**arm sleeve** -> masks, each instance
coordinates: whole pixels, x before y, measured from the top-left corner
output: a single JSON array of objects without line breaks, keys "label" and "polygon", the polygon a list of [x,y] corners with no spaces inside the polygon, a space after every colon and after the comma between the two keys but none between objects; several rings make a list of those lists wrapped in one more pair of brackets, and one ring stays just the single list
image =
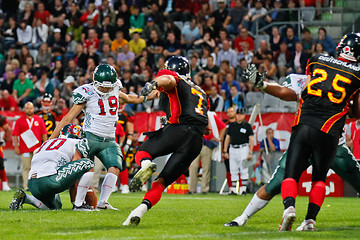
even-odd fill
[{"label": "arm sleeve", "polygon": [[90,150],[90,148],[89,148],[87,139],[83,139],[77,143],[76,146],[77,151],[79,151],[79,152],[83,158],[87,158],[89,154]]},{"label": "arm sleeve", "polygon": [[251,136],[254,135],[252,127],[249,123],[248,125],[248,130],[249,134],[247,135]]},{"label": "arm sleeve", "polygon": [[85,85],[86,86],[81,86],[77,88],[73,91],[73,100],[74,104],[81,104],[87,102],[88,99],[93,93],[92,89]]}]

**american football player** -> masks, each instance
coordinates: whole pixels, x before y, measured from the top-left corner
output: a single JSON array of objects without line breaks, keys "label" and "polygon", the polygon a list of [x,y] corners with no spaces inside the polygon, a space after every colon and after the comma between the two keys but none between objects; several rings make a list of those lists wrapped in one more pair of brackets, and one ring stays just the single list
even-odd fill
[{"label": "american football player", "polygon": [[155,89],[161,90],[160,103],[163,110],[167,115],[168,123],[165,127],[157,131],[146,133],[149,138],[142,144],[135,156],[135,161],[141,168],[135,175],[132,180],[129,187],[131,192],[139,190],[144,183],[156,171],[156,164],[151,161],[157,157],[172,154],[157,178],[153,183],[151,188],[145,195],[141,204],[129,214],[123,225],[138,225],[140,220],[147,211],[159,201],[165,188],[181,176],[185,170],[187,170],[191,163],[199,154],[202,148],[203,136],[208,125],[207,106],[208,102],[205,92],[191,81],[190,76],[190,64],[186,58],[177,56],[173,56],[166,61],[165,65],[165,69],[159,71],[156,77],[151,83],[147,83],[141,91],[141,96],[148,96]]},{"label": "american football player", "polygon": [[[43,143],[38,151],[34,156],[31,163],[31,168],[29,174],[28,188],[32,195],[28,195],[22,190],[18,190],[15,194],[10,206],[10,210],[18,210],[24,203],[29,204],[41,209],[62,209],[62,202],[59,193],[69,189],[78,180],[94,166],[94,162],[87,158],[89,153],[89,147],[86,139],[83,138],[84,134],[80,126],[72,124],[68,124],[62,128],[59,138],[49,140]],[[92,210],[87,204],[83,203],[81,210],[86,211]]]},{"label": "american football player", "polygon": [[42,98],[41,103],[41,110],[35,113],[37,115],[41,117],[44,121],[47,131],[48,137],[50,137],[53,132],[53,131],[58,123],[59,114],[55,111],[53,109],[53,97],[50,93],[45,93]]},{"label": "american football player", "polygon": [[[73,95],[73,99],[74,105],[66,116],[62,120],[55,129],[50,139],[52,139],[58,136],[61,128],[72,121],[82,111],[86,112],[83,127],[87,141],[88,139],[90,150],[89,157],[92,158],[95,156],[99,158],[108,171],[103,182],[101,189],[101,194],[98,201],[97,209],[108,209],[119,210],[109,205],[108,200],[115,186],[119,174],[122,167],[122,155],[120,147],[115,141],[115,134],[116,124],[118,120],[118,107],[119,103],[140,103],[147,99],[146,97],[138,97],[134,95],[127,95],[121,92],[121,82],[118,80],[116,70],[111,66],[107,64],[100,64],[94,71],[92,83],[83,85],[74,90]],[[149,99],[154,98],[156,94],[154,93],[149,96]]]}]

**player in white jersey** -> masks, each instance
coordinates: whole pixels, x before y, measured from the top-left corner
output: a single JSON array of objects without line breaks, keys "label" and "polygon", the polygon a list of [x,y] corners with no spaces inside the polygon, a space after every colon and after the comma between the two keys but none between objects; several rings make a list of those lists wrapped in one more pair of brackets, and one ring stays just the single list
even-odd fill
[{"label": "player in white jersey", "polygon": [[[122,87],[121,83],[117,78],[116,70],[111,66],[107,64],[103,64],[96,67],[93,77],[93,83],[81,86],[74,90],[73,95],[74,105],[66,116],[62,120],[51,135],[50,139],[57,137],[61,128],[72,121],[81,111],[85,111],[85,117],[83,125],[86,137],[89,142],[90,151],[89,158],[97,156],[108,170],[101,188],[101,194],[97,206],[98,209],[108,209],[119,210],[109,205],[108,200],[115,186],[119,174],[122,167],[122,155],[120,147],[115,141],[115,132],[118,119],[118,109],[119,103],[131,103],[135,104],[140,103],[146,100],[143,96],[139,97],[132,95],[127,95],[119,91]],[[155,97],[153,93],[149,98],[149,100]]]},{"label": "player in white jersey", "polygon": [[[280,193],[281,189],[281,184],[284,177],[287,154],[286,150],[280,159],[277,167],[268,183],[261,187],[254,195],[254,196],[241,215],[223,226],[227,227],[244,226],[250,217],[265,207],[274,196]],[[271,83],[263,82],[263,78],[257,72],[256,68],[249,66],[248,68],[249,80],[253,82],[255,86],[261,89],[262,91],[286,101],[298,101],[305,83],[306,75],[291,74],[287,76],[282,86],[276,83]],[[345,143],[344,136],[339,139],[336,156],[331,168],[337,174],[344,180],[353,186],[356,191],[360,193],[360,166]],[[301,225],[296,229],[299,231],[313,231],[315,222],[304,220]]]},{"label": "player in white jersey", "polygon": [[[33,195],[28,195],[22,190],[18,190],[15,194],[13,199],[10,205],[10,209],[15,210],[19,209],[24,203],[30,204],[41,209],[61,209],[62,203],[58,193],[65,191],[74,185],[77,180],[81,180],[82,176],[88,172],[94,165],[93,161],[87,158],[89,151],[87,140],[83,139],[84,134],[80,126],[72,124],[68,124],[62,129],[60,138],[52,139],[44,142],[32,159],[28,185],[30,191]],[[86,207],[90,210],[89,206]]]}]

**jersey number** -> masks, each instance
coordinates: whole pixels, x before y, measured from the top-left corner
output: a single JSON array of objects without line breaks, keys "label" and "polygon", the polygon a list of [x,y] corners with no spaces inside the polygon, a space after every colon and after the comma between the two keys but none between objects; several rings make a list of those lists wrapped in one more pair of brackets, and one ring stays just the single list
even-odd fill
[{"label": "jersey number", "polygon": [[53,122],[49,120],[48,119],[45,123],[47,131],[48,134],[52,134],[54,132],[50,129],[53,127]]},{"label": "jersey number", "polygon": [[[115,115],[118,107],[118,101],[117,97],[113,96],[112,96],[108,98],[109,106],[111,109],[110,108],[109,112],[111,115]],[[106,115],[105,108],[104,104],[102,99],[99,99],[98,104],[100,107],[100,111],[99,115]]]},{"label": "jersey number", "polygon": [[[66,141],[66,139],[58,138],[59,139],[54,139],[50,144],[45,150],[46,151],[58,150]],[[48,143],[46,141],[40,148],[38,151],[39,152],[41,151],[43,147]]]},{"label": "jersey number", "polygon": [[203,115],[202,104],[204,99],[200,91],[197,90],[193,88],[191,88],[191,92],[193,95],[197,95],[199,97],[199,101],[197,107],[195,108],[195,112],[196,112]]},{"label": "jersey number", "polygon": [[[341,93],[341,97],[339,98],[335,98],[333,93],[332,92],[328,92],[327,96],[330,101],[337,104],[341,103],[344,99],[346,95],[346,91],[344,87],[339,86],[338,83],[339,81],[350,85],[351,84],[351,80],[338,74],[337,73],[332,83],[332,86],[334,90]],[[328,75],[326,71],[322,69],[315,69],[313,73],[313,76],[317,75],[315,74],[320,74],[321,76],[313,80],[308,84],[307,88],[308,94],[309,94],[320,97],[322,96],[322,90],[320,89],[313,90],[311,87],[316,84],[324,81],[327,79]]]}]

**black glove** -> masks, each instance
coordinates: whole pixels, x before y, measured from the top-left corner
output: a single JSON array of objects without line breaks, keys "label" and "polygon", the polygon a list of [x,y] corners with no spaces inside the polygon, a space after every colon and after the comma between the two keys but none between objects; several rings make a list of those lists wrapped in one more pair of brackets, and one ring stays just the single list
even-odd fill
[{"label": "black glove", "polygon": [[264,81],[266,77],[267,72],[265,70],[261,75],[258,71],[255,65],[256,64],[248,64],[247,68],[245,69],[243,74],[243,78],[253,83],[255,87],[260,88],[260,89],[264,87]]},{"label": "black glove", "polygon": [[144,96],[146,98],[150,95],[152,91],[156,89],[158,84],[156,83],[158,82],[153,81],[151,83],[147,82],[143,88],[142,89],[140,93],[139,97],[142,96]]}]

